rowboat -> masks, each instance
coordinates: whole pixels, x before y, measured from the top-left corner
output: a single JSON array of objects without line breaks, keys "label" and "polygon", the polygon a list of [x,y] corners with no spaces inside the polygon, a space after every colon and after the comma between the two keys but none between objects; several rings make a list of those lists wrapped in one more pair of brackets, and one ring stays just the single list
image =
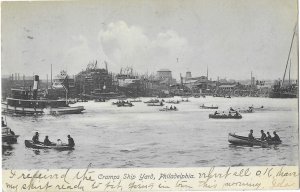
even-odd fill
[{"label": "rowboat", "polygon": [[177,107],[176,109],[162,108],[163,109],[159,109],[159,111],[178,111]]},{"label": "rowboat", "polygon": [[157,103],[161,102],[157,99],[152,99],[148,101],[143,102],[146,103]]},{"label": "rowboat", "polygon": [[218,106],[207,106],[201,105],[200,108],[205,109],[218,109]]},{"label": "rowboat", "polygon": [[262,141],[259,139],[250,140],[248,137],[240,136],[235,134],[229,133],[228,138],[229,143],[236,145],[256,146],[268,147],[270,145],[276,145],[281,144],[281,141],[271,141],[273,140],[267,141]]},{"label": "rowboat", "polygon": [[52,115],[56,115],[71,114],[78,114],[82,112],[84,110],[85,110],[83,106],[76,106],[74,107],[67,107],[51,108],[49,109],[49,113]]},{"label": "rowboat", "polygon": [[179,104],[181,102],[177,100],[178,101],[166,101],[166,103],[175,104]]},{"label": "rowboat", "polygon": [[70,145],[64,144],[58,145],[54,143],[53,144],[49,146],[42,143],[36,144],[32,142],[34,141],[30,140],[25,140],[25,145],[27,148],[40,149],[47,149],[64,150],[72,150],[75,148],[73,147],[68,146]]},{"label": "rowboat", "polygon": [[236,115],[231,115],[227,114],[229,115],[221,114],[215,114],[217,115],[213,114],[209,114],[209,118],[218,119],[242,119],[242,116],[240,114]]},{"label": "rowboat", "polygon": [[135,106],[133,104],[129,102],[130,103],[120,103],[116,105],[119,107],[130,107]]},{"label": "rowboat", "polygon": [[135,100],[130,100],[130,102],[142,102],[142,100],[138,99],[139,100],[133,99]]},{"label": "rowboat", "polygon": [[164,104],[162,103],[148,103],[147,106],[164,106]]},{"label": "rowboat", "polygon": [[250,109],[244,109],[238,110],[238,112],[243,113],[253,113],[254,112],[253,108],[248,108]]}]

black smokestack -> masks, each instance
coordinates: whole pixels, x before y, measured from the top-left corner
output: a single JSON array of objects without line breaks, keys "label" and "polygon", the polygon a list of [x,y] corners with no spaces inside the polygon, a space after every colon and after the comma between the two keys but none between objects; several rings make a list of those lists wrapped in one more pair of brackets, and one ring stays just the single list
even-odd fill
[{"label": "black smokestack", "polygon": [[36,100],[37,98],[38,86],[39,80],[39,76],[37,75],[35,75],[34,78],[33,93],[33,99]]}]

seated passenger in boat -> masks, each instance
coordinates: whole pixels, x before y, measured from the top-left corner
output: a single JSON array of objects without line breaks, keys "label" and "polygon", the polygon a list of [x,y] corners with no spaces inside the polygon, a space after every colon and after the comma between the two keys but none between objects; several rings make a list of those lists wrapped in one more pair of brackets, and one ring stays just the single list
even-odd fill
[{"label": "seated passenger in boat", "polygon": [[70,147],[74,147],[75,145],[75,143],[73,139],[70,135],[66,136],[68,137],[68,144]]},{"label": "seated passenger in boat", "polygon": [[215,115],[219,114],[216,110],[214,114]]},{"label": "seated passenger in boat", "polygon": [[275,130],[274,133],[273,131],[274,137],[273,136],[272,141],[281,141],[279,137],[276,132]]},{"label": "seated passenger in boat", "polygon": [[235,115],[235,116],[239,116],[239,114],[236,110]]},{"label": "seated passenger in boat", "polygon": [[2,127],[5,127],[6,125],[2,116]]},{"label": "seated passenger in boat", "polygon": [[174,108],[175,111],[177,109],[175,105]]},{"label": "seated passenger in boat", "polygon": [[263,130],[261,130],[261,141],[263,141],[267,139],[267,137]]},{"label": "seated passenger in boat", "polygon": [[39,140],[39,134],[40,133],[36,132],[32,139],[33,143],[37,143],[36,144],[40,143]]},{"label": "seated passenger in boat", "polygon": [[250,133],[248,135],[248,139],[250,140],[254,140],[255,139],[253,135],[253,130],[250,130]]},{"label": "seated passenger in boat", "polygon": [[44,145],[49,146],[51,145],[51,141],[49,140],[48,136],[45,136],[44,143]]},{"label": "seated passenger in boat", "polygon": [[170,110],[173,110],[173,108],[171,104]]},{"label": "seated passenger in boat", "polygon": [[272,140],[272,138],[269,132],[267,132],[267,135],[266,140],[268,141]]}]

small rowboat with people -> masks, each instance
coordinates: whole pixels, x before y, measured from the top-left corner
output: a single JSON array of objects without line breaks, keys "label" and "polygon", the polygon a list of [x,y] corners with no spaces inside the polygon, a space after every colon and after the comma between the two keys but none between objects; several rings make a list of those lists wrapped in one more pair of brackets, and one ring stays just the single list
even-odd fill
[{"label": "small rowboat with people", "polygon": [[161,102],[157,99],[152,99],[148,101],[143,102],[146,103],[157,103]]},{"label": "small rowboat with people", "polygon": [[117,107],[130,107],[135,106],[130,102],[125,102],[123,103],[124,102],[117,104]]},{"label": "small rowboat with people", "polygon": [[255,139],[251,140],[247,137],[244,136],[240,136],[233,133],[229,133],[228,138],[229,143],[236,145],[256,146],[268,147],[270,145],[277,145],[283,143],[280,141],[276,141],[270,140],[262,141],[259,139]]},{"label": "small rowboat with people", "polygon": [[166,101],[166,103],[175,104],[179,104],[181,102],[177,100],[177,101],[172,100],[170,101]]},{"label": "small rowboat with people", "polygon": [[259,107],[253,107],[253,105],[248,108],[251,108],[257,111],[265,110],[265,107],[263,105]]},{"label": "small rowboat with people", "polygon": [[249,107],[249,109],[239,109],[238,112],[241,113],[253,113],[254,112],[253,108]]},{"label": "small rowboat with people", "polygon": [[210,106],[205,106],[204,104],[199,107],[202,109],[218,109],[218,106],[212,106],[214,105]]},{"label": "small rowboat with people", "polygon": [[142,100],[140,99],[133,99],[135,100],[130,100],[130,102],[142,102]]},{"label": "small rowboat with people", "polygon": [[42,142],[38,143],[33,143],[33,141],[31,140],[25,140],[25,145],[27,148],[40,149],[47,149],[64,150],[72,150],[75,148],[73,147],[72,147],[67,144],[62,144],[64,143],[60,144],[53,143],[50,145],[44,145]]},{"label": "small rowboat with people", "polygon": [[216,113],[218,114],[214,113],[216,114],[209,114],[209,118],[216,119],[242,119],[242,115],[238,114],[240,113],[233,114],[229,113],[229,114],[222,113],[224,114]]},{"label": "small rowboat with people", "polygon": [[163,106],[165,105],[161,102],[162,103],[148,103],[147,106]]},{"label": "small rowboat with people", "polygon": [[159,109],[159,111],[167,111],[165,112],[170,111],[178,111],[178,110],[175,106],[173,107],[168,108],[168,106],[164,107],[166,108]]},{"label": "small rowboat with people", "polygon": [[182,99],[181,102],[190,102],[187,97],[186,99]]},{"label": "small rowboat with people", "polygon": [[229,133],[228,138],[228,142],[234,145],[238,145],[251,146],[257,146],[268,147],[269,144],[265,141],[262,141],[257,139],[253,139],[251,140],[247,137],[236,135],[233,133]]}]

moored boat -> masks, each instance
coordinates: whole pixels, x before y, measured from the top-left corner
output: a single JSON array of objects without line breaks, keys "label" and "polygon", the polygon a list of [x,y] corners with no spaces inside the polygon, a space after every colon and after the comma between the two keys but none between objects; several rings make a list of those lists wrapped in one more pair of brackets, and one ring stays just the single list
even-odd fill
[{"label": "moored boat", "polygon": [[15,134],[9,127],[6,126],[2,127],[2,145],[3,143],[12,144],[17,142],[17,137],[18,139],[19,135],[15,135]]},{"label": "moored boat", "polygon": [[72,150],[75,148],[73,147],[68,146],[70,145],[65,144],[57,145],[59,144],[53,143],[54,144],[47,146],[49,145],[45,145],[42,143],[37,143],[39,144],[33,143],[33,141],[31,140],[25,140],[25,145],[27,148],[40,149],[47,149],[64,150]]}]

